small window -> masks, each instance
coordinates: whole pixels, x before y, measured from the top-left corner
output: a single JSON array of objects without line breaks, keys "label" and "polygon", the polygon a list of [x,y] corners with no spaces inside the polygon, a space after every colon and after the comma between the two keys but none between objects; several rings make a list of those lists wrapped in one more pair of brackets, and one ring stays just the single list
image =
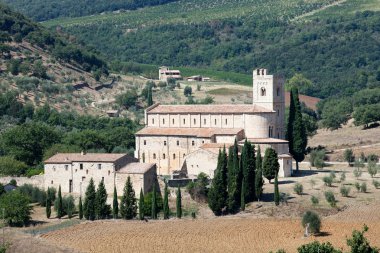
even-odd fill
[{"label": "small window", "polygon": [[86,170],[86,174],[88,174],[88,170]]},{"label": "small window", "polygon": [[157,154],[153,153],[153,159],[156,159],[156,155]]},{"label": "small window", "polygon": [[104,182],[104,177],[102,177],[102,182]]},{"label": "small window", "polygon": [[165,119],[163,119],[163,126],[165,123]]},{"label": "small window", "polygon": [[193,147],[195,145],[195,141],[193,139],[192,144]]},{"label": "small window", "polygon": [[215,119],[214,122],[215,126],[217,123],[217,119]]},{"label": "small window", "polygon": [[146,140],[144,140],[144,145],[146,145]]},{"label": "small window", "polygon": [[53,184],[53,180],[52,179],[51,184]]},{"label": "small window", "polygon": [[176,120],[172,119],[172,123],[174,126],[175,121]]},{"label": "small window", "polygon": [[164,146],[168,145],[167,144],[166,140],[165,142],[164,140]]},{"label": "small window", "polygon": [[204,119],[204,125],[206,125],[206,119]]},{"label": "small window", "polygon": [[277,111],[277,116],[279,116],[280,115],[280,111],[278,109]]},{"label": "small window", "polygon": [[108,170],[108,175],[110,175],[110,170]]},{"label": "small window", "polygon": [[193,119],[194,125],[196,124],[196,119]]},{"label": "small window", "polygon": [[186,121],[184,120],[186,119],[183,119],[183,123],[184,125]]},{"label": "small window", "polygon": [[164,153],[163,155],[163,159],[166,159],[166,155]]},{"label": "small window", "polygon": [[142,156],[143,163],[145,163],[145,153],[143,153]]},{"label": "small window", "polygon": [[56,167],[54,165],[53,167],[53,171],[55,172],[56,171]]},{"label": "small window", "polygon": [[65,165],[65,170],[68,171],[68,165]]},{"label": "small window", "polygon": [[179,146],[179,140],[177,140],[177,146]]},{"label": "small window", "polygon": [[83,176],[82,178],[82,182],[85,181],[86,177]]},{"label": "small window", "polygon": [[202,140],[202,144],[206,143],[204,142],[206,141]]},{"label": "small window", "polygon": [[152,124],[154,124],[154,118],[152,118]]},{"label": "small window", "polygon": [[101,170],[102,166],[102,164],[98,164],[98,170]]},{"label": "small window", "polygon": [[185,158],[186,154],[184,152],[183,154],[183,158]]},{"label": "small window", "polygon": [[80,170],[83,170],[83,164],[80,164]]},{"label": "small window", "polygon": [[176,159],[176,155],[174,153],[173,155],[173,160],[175,160]]},{"label": "small window", "polygon": [[277,91],[277,96],[280,96],[280,88],[278,86]]},{"label": "small window", "polygon": [[228,122],[226,118],[225,120],[225,124],[226,126]]},{"label": "small window", "polygon": [[263,86],[261,89],[261,96],[266,96],[266,90]]}]

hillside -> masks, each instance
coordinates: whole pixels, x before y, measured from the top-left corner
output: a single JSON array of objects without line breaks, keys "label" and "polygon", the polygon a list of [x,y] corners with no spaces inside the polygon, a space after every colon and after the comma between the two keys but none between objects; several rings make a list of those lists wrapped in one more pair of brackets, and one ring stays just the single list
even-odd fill
[{"label": "hillside", "polygon": [[88,1],[88,0],[83,1],[69,0],[64,1],[58,0],[1,0],[0,2],[2,2],[9,5],[15,9],[37,21],[41,21],[61,17],[74,17],[95,14],[109,11],[110,12],[116,11],[118,12],[128,10],[134,10],[141,7],[159,5],[175,1],[177,0],[132,0],[128,1],[118,0],[107,1],[97,0]]},{"label": "hillside", "polygon": [[112,59],[146,64],[176,66],[191,66],[199,69],[208,68],[216,70],[250,74],[253,67],[260,66],[265,67],[276,73],[284,74],[287,79],[300,72],[313,82],[311,87],[301,87],[301,92],[307,95],[323,98],[337,95],[344,96],[364,88],[380,85],[380,59],[372,53],[380,50],[380,43],[378,39],[380,16],[378,11],[380,4],[377,0],[351,0],[343,1],[323,0],[305,1],[281,0],[262,1],[258,0],[230,1],[192,0],[186,2],[180,1],[161,6],[149,7],[124,13],[113,13],[75,18],[60,19],[48,21],[44,25],[54,28],[61,26],[69,33],[90,44],[106,54]]}]

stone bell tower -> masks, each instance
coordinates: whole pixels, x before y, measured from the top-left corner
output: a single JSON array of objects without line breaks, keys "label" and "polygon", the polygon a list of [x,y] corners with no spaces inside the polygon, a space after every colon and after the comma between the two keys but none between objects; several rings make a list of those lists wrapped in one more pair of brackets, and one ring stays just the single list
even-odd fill
[{"label": "stone bell tower", "polygon": [[269,75],[267,69],[254,69],[253,72],[253,104],[259,106],[266,108],[275,112],[274,121],[273,119],[274,125],[269,127],[269,137],[283,139],[285,138],[285,89],[284,80],[281,76]]}]

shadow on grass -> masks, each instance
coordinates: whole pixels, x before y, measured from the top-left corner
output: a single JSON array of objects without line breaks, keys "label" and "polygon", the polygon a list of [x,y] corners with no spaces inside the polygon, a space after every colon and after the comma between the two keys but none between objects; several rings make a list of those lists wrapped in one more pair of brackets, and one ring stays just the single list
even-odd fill
[{"label": "shadow on grass", "polygon": [[331,233],[323,231],[315,235],[318,237],[324,237],[332,235],[331,234]]}]

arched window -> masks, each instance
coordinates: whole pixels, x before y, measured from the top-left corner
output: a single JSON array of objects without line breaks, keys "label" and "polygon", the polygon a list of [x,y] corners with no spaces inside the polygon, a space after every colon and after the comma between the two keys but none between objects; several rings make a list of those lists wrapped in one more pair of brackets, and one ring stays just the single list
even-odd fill
[{"label": "arched window", "polygon": [[152,124],[154,124],[154,118],[152,118]]},{"label": "arched window", "polygon": [[263,86],[261,89],[261,96],[266,96],[266,90]]},{"label": "arched window", "polygon": [[172,124],[176,123],[175,122],[173,118],[172,120]]},{"label": "arched window", "polygon": [[166,140],[165,142],[164,140],[164,146],[168,145],[167,144]]},{"label": "arched window", "polygon": [[179,146],[179,140],[177,140],[177,146]]},{"label": "arched window", "polygon": [[194,125],[196,124],[196,119],[193,119]]},{"label": "arched window", "polygon": [[176,158],[176,156],[173,152],[173,160],[177,159]]},{"label": "arched window", "polygon": [[145,162],[145,153],[142,154],[142,160],[144,164]]},{"label": "arched window", "polygon": [[195,145],[195,141],[193,139],[192,141],[192,146],[194,146]]},{"label": "arched window", "polygon": [[227,126],[227,119],[225,119],[225,123]]},{"label": "arched window", "polygon": [[144,140],[144,145],[146,145],[146,140]]},{"label": "arched window", "polygon": [[153,159],[156,159],[156,155],[157,154],[153,153]]},{"label": "arched window", "polygon": [[163,155],[163,159],[166,159],[166,155],[164,153]]},{"label": "arched window", "polygon": [[184,120],[186,119],[183,119],[183,123],[184,125],[186,121]]},{"label": "arched window", "polygon": [[206,125],[206,119],[204,119],[204,125]]},{"label": "arched window", "polygon": [[214,122],[215,126],[217,123],[217,119],[215,119]]},{"label": "arched window", "polygon": [[163,126],[165,123],[165,119],[163,119]]},{"label": "arched window", "polygon": [[184,152],[183,154],[183,158],[185,158],[186,154]]}]

